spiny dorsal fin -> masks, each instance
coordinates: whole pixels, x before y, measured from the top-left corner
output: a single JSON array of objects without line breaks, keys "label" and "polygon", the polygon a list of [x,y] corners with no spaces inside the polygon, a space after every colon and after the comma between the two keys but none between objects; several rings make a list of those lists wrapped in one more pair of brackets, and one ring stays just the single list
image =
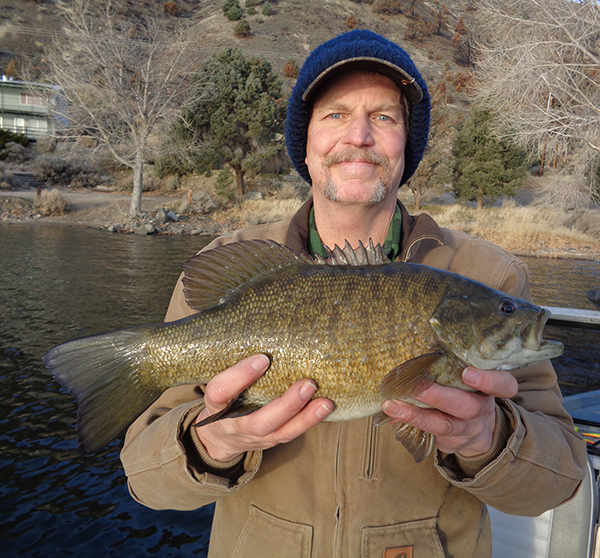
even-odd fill
[{"label": "spiny dorsal fin", "polygon": [[373,240],[370,238],[368,247],[365,247],[361,240],[359,246],[354,250],[347,240],[343,249],[336,245],[333,250],[328,248],[330,255],[326,260],[319,257],[316,263],[324,263],[328,265],[344,265],[357,266],[380,265],[390,263],[389,259],[385,254],[380,244],[374,246]]},{"label": "spiny dorsal fin", "polygon": [[295,253],[288,247],[270,240],[251,240],[228,244],[200,253],[181,264],[184,274],[183,282],[186,301],[191,308],[199,311],[222,301],[226,294],[253,278],[267,272],[299,263],[314,263],[309,258]]}]

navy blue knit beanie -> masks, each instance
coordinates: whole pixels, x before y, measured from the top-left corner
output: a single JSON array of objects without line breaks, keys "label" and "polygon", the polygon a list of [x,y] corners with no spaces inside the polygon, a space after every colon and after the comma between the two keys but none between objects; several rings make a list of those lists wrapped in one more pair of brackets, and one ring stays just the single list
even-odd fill
[{"label": "navy blue knit beanie", "polygon": [[307,133],[311,112],[311,100],[319,86],[335,74],[350,69],[365,69],[383,74],[395,81],[408,101],[410,111],[407,142],[405,150],[405,169],[400,184],[404,184],[414,173],[422,158],[428,139],[431,105],[426,83],[409,56],[400,46],[369,30],[354,30],[338,36],[322,44],[314,50],[306,60],[301,70],[289,101],[286,122],[286,142],[288,153],[297,171],[309,183],[313,184],[305,162],[306,155]]}]

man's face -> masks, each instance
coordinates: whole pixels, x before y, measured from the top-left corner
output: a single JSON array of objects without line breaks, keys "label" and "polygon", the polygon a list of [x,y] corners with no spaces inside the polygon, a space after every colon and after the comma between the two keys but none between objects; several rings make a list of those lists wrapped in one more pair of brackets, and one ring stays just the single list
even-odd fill
[{"label": "man's face", "polygon": [[401,92],[391,79],[376,73],[355,72],[347,74],[324,86],[316,98],[307,133],[307,150],[306,163],[312,179],[315,198],[322,197],[341,203],[374,205],[381,203],[390,196],[395,196],[404,170],[404,154],[407,137]]}]

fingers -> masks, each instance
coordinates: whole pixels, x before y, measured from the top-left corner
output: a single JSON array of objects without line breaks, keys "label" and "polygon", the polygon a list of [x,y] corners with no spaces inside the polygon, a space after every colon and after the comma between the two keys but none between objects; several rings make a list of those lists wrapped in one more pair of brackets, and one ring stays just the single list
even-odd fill
[{"label": "fingers", "polygon": [[485,394],[500,398],[512,398],[518,393],[518,383],[515,377],[509,371],[490,370],[484,371],[471,367],[467,367],[463,372],[462,379],[465,384]]},{"label": "fingers", "polygon": [[[248,432],[255,436],[264,437],[271,435],[280,430],[278,435],[286,439],[279,442],[287,441],[302,433],[319,422],[330,413],[333,407],[328,408],[329,399],[318,399],[313,402],[308,403],[318,390],[315,382],[311,380],[300,380],[294,384],[280,397],[274,400],[264,407],[247,416],[245,423]],[[288,424],[307,406],[306,412],[291,424]],[[299,432],[296,436],[292,436],[294,432]]]},{"label": "fingers", "polygon": [[227,406],[229,402],[235,398],[265,373],[271,363],[265,354],[257,354],[246,358],[229,368],[215,376],[207,385],[205,391],[205,404],[209,410],[219,410]]},{"label": "fingers", "polygon": [[458,452],[466,456],[480,455],[491,449],[495,425],[495,397],[506,398],[513,397],[518,392],[518,383],[509,371],[484,371],[469,367],[463,373],[463,382],[478,391],[476,393],[434,384],[414,398],[429,408],[425,408],[398,401],[389,401],[384,403],[384,412],[392,418],[421,429],[434,435],[437,448],[448,453]]},{"label": "fingers", "polygon": [[[323,398],[312,399],[318,389],[314,380],[304,379],[295,383],[281,396],[260,409],[242,417],[220,420],[195,429],[197,434],[211,457],[221,461],[227,461],[244,452],[267,449],[281,443],[286,443],[301,435],[327,417],[334,409],[333,402]],[[205,391],[205,407],[197,417],[196,423],[224,408],[250,385],[262,376],[268,368],[270,360],[264,355],[255,355],[245,359],[214,377],[207,385]]]}]

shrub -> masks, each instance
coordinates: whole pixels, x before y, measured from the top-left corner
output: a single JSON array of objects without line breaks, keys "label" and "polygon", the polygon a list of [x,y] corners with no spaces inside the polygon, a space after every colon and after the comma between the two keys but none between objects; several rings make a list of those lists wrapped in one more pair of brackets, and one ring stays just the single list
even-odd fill
[{"label": "shrub", "polygon": [[273,14],[273,10],[271,5],[270,2],[267,1],[263,6],[262,11],[261,9],[261,14],[265,16],[270,16]]},{"label": "shrub", "polygon": [[261,4],[263,0],[246,0],[245,4],[246,8],[248,8],[260,5]]},{"label": "shrub", "polygon": [[222,10],[225,16],[228,12],[232,7],[236,6],[241,9],[239,5],[239,1],[237,0],[227,0],[227,2],[222,6]]},{"label": "shrub", "polygon": [[377,0],[373,3],[372,8],[373,12],[384,15],[396,15],[402,13],[402,1],[398,0]]},{"label": "shrub", "polygon": [[243,13],[241,8],[239,5],[235,5],[227,12],[226,16],[229,21],[236,21],[240,19],[241,18]]},{"label": "shrub", "polygon": [[7,130],[0,130],[0,149],[4,148],[5,144],[12,142],[12,143],[16,143],[25,147],[29,146],[30,141],[25,135],[21,134],[14,133]]},{"label": "shrub", "polygon": [[356,18],[354,14],[352,13],[351,13],[346,20],[346,27],[349,29],[353,29],[356,27],[358,23]]},{"label": "shrub", "polygon": [[176,3],[172,2],[166,2],[164,5],[164,11],[167,15],[171,16],[175,16],[179,15],[180,11],[179,7]]},{"label": "shrub", "polygon": [[91,188],[106,181],[98,171],[90,167],[72,164],[68,161],[63,159],[46,156],[40,156],[35,162],[32,167],[32,172],[36,181],[52,186],[71,186],[77,188]]},{"label": "shrub", "polygon": [[236,25],[234,29],[234,35],[241,38],[248,37],[251,35],[251,30],[250,25],[246,19],[239,21]]},{"label": "shrub", "polygon": [[235,195],[235,188],[233,187],[234,177],[232,170],[228,168],[220,170],[217,176],[215,187],[215,192],[219,195],[224,197],[230,200],[234,199]]},{"label": "shrub", "polygon": [[18,186],[18,181],[14,179],[14,175],[4,164],[0,163],[0,190],[9,190],[13,188]]},{"label": "shrub", "polygon": [[62,195],[60,191],[56,189],[49,190],[45,189],[41,189],[36,195],[35,204],[41,214],[45,216],[51,216],[62,215],[68,212],[69,208],[69,204],[66,198]]},{"label": "shrub", "polygon": [[16,164],[24,163],[32,158],[32,152],[21,144],[13,142],[7,142],[0,150],[0,160],[5,161],[9,163]]},{"label": "shrub", "polygon": [[297,64],[295,60],[291,59],[286,62],[283,68],[283,73],[284,77],[295,79],[299,76],[299,69]]}]

